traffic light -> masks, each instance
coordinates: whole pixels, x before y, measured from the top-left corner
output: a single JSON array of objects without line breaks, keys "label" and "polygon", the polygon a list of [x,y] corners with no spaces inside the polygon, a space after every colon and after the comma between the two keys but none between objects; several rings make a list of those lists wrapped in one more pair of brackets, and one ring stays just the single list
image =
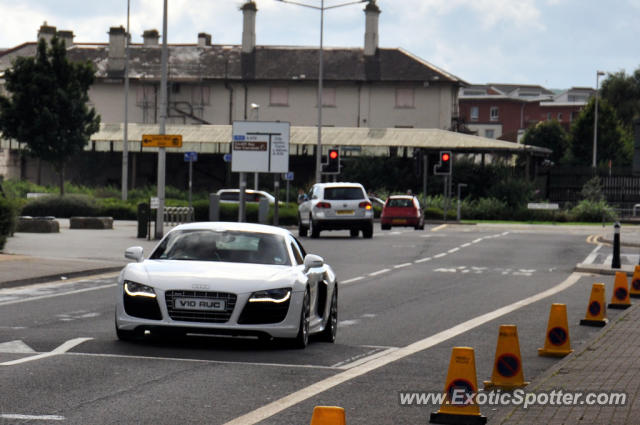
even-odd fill
[{"label": "traffic light", "polygon": [[333,149],[329,149],[327,156],[327,161],[325,165],[324,163],[323,169],[323,173],[328,174],[340,174],[340,156],[339,149],[335,148],[331,148]]},{"label": "traffic light", "polygon": [[439,163],[434,166],[434,174],[439,175],[451,175],[452,169],[452,155],[451,151],[440,151],[439,156]]}]

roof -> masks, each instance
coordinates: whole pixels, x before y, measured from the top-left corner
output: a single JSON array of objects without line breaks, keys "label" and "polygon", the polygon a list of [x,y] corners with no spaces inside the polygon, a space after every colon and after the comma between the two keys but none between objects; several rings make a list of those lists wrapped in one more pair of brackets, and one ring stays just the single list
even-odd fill
[{"label": "roof", "polygon": [[[253,53],[243,54],[239,45],[221,45],[201,46],[194,44],[169,44],[169,78],[173,81],[198,81],[210,79],[298,80],[318,80],[318,48],[294,46],[257,46]],[[459,78],[402,49],[379,48],[375,56],[365,56],[363,48],[324,48],[324,81],[367,81],[449,83],[464,85],[468,84]],[[161,46],[148,46],[133,43],[130,47],[130,77],[136,79],[161,80]],[[122,78],[122,71],[118,74],[108,70],[108,45],[104,43],[92,44],[80,43],[68,48],[68,57],[75,61],[91,61],[96,65],[96,78]],[[12,59],[18,56],[33,56],[36,51],[36,43],[30,41],[0,54],[0,70],[10,67]]]},{"label": "roof", "polygon": [[[402,147],[421,148],[434,151],[446,149],[462,152],[474,153],[493,152],[518,153],[527,152],[540,155],[548,155],[552,152],[548,149],[437,129],[399,128],[386,128],[378,129],[362,127],[324,127],[322,131],[323,143],[327,146],[354,147]],[[166,134],[182,134],[183,145],[178,152],[195,151],[206,153],[226,153],[232,138],[232,125],[175,125],[167,124]],[[122,150],[123,124],[101,124],[98,132],[91,136],[91,140],[96,142],[96,150],[108,150],[112,141],[114,150]],[[312,146],[317,145],[317,126],[291,126],[290,135],[290,144]],[[142,134],[158,134],[158,124],[129,124],[128,135],[130,149],[140,149]],[[152,151],[156,148],[144,148]]]}]

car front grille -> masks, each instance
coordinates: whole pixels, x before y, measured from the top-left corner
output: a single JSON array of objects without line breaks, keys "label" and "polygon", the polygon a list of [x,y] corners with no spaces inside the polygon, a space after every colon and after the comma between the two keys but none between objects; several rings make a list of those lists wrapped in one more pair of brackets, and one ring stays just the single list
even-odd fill
[{"label": "car front grille", "polygon": [[[215,323],[226,323],[233,312],[237,298],[235,294],[219,292],[189,291],[174,290],[165,292],[165,297],[168,313],[172,320],[192,322]],[[198,298],[221,300],[225,300],[225,309],[221,311],[185,310],[176,309],[174,306],[174,300],[179,297]]]}]

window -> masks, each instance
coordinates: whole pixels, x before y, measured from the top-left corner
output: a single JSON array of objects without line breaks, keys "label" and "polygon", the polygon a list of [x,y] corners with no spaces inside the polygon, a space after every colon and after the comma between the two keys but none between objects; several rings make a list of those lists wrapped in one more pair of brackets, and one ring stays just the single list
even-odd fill
[{"label": "window", "polygon": [[366,197],[361,188],[357,187],[333,187],[329,188],[325,188],[324,195],[324,199],[329,200],[352,200],[365,199]]},{"label": "window", "polygon": [[499,108],[494,106],[490,108],[490,120],[493,121],[498,121],[499,119]]},{"label": "window", "polygon": [[546,118],[547,121],[550,121],[552,118],[552,113],[550,112],[548,112]]},{"label": "window", "polygon": [[560,111],[557,115],[557,118],[558,122],[562,122],[562,120],[563,116],[561,112]]},{"label": "window", "polygon": [[291,249],[293,253],[296,263],[299,265],[303,264],[304,262],[302,255],[296,244],[292,243],[291,244]]},{"label": "window", "polygon": [[270,106],[288,106],[288,87],[270,87]]},{"label": "window", "polygon": [[324,107],[335,107],[336,105],[336,89],[334,88],[323,88],[322,97],[322,103]]},{"label": "window", "polygon": [[576,112],[574,111],[573,110],[570,114],[570,122],[573,122],[576,116]]},{"label": "window", "polygon": [[479,107],[477,106],[472,106],[470,109],[470,120],[473,121],[478,121],[479,117]]},{"label": "window", "polygon": [[495,134],[493,129],[485,129],[484,132],[485,137],[493,139]]},{"label": "window", "polygon": [[414,108],[414,90],[405,88],[397,88],[395,98],[396,104],[396,108]]}]

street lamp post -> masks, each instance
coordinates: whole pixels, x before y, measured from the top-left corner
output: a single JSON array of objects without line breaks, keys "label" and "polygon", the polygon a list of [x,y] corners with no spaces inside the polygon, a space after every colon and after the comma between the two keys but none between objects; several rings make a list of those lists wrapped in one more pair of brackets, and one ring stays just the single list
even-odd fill
[{"label": "street lamp post", "polygon": [[592,166],[595,172],[596,167],[597,149],[597,135],[598,115],[599,79],[600,76],[604,76],[606,74],[601,71],[597,71],[596,78],[596,86],[595,101],[594,120],[593,153]]},{"label": "street lamp post", "polygon": [[323,37],[324,15],[324,11],[327,10],[354,4],[367,2],[370,0],[358,0],[329,6],[325,6],[325,0],[320,0],[320,6],[316,6],[290,0],[278,0],[278,1],[305,7],[315,9],[320,11],[320,31],[319,54],[318,82],[317,105],[318,109],[317,128],[316,162],[315,179],[317,184],[321,182],[322,167],[321,163],[322,151],[322,113],[323,105],[322,101],[323,83]]},{"label": "street lamp post", "polygon": [[[259,111],[260,105],[255,103],[251,103],[250,106],[253,112],[254,110],[255,112],[255,120],[259,122]],[[257,172],[255,173],[254,174],[254,190],[258,190],[259,177],[259,173]]]},{"label": "street lamp post", "polygon": [[129,67],[130,45],[130,0],[127,0],[127,22],[125,48],[125,59],[124,82],[124,121],[122,166],[121,199],[126,202],[128,195],[128,161],[129,157],[128,148],[128,105],[129,83]]}]

